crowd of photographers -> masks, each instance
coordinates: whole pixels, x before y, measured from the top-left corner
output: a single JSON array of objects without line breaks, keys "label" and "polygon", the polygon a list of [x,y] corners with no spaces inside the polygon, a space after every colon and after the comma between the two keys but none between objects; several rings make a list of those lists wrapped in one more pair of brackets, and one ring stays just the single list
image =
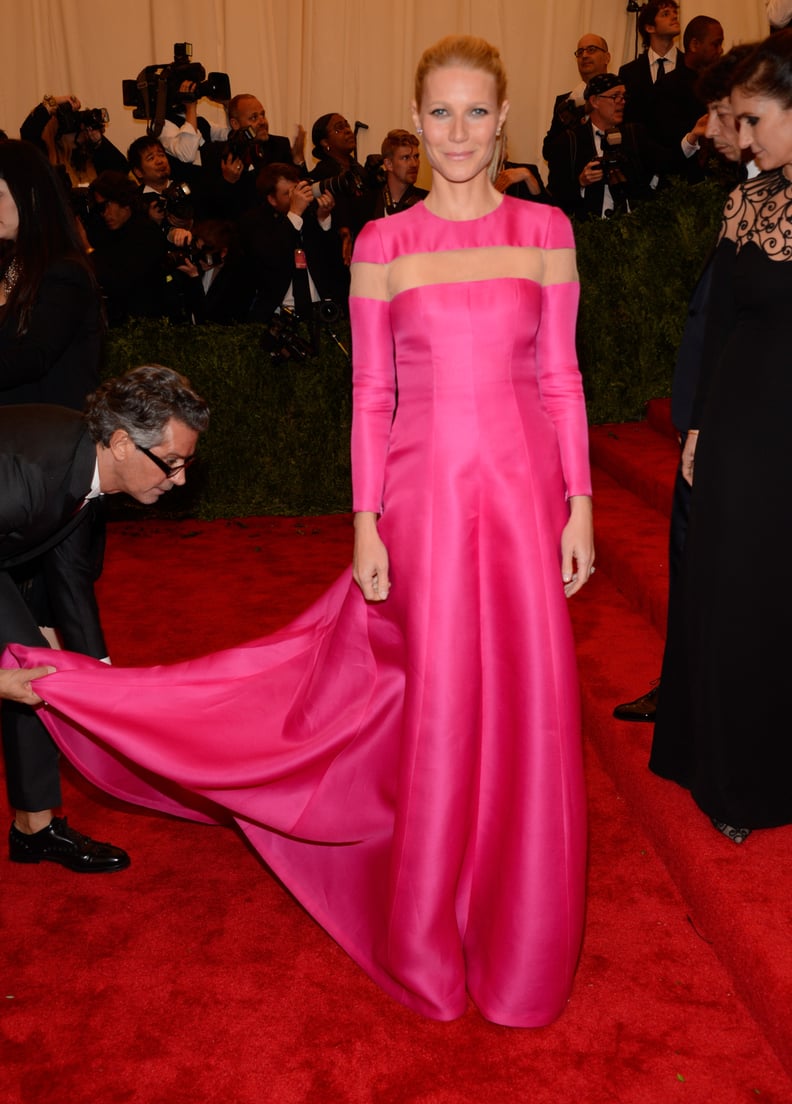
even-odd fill
[{"label": "crowd of photographers", "polygon": [[[306,167],[306,132],[299,126],[292,140],[270,133],[265,109],[255,95],[246,93],[223,100],[229,126],[216,128],[198,115],[197,102],[202,95],[220,96],[229,91],[227,77],[208,89],[190,63],[170,65],[163,117],[150,119],[146,132],[123,153],[107,137],[108,111],[98,108],[85,110],[76,96],[47,96],[26,116],[19,136],[38,147],[58,173],[69,194],[103,297],[108,325],[117,327],[131,318],[166,317],[178,323],[258,321],[272,326],[273,356],[306,357],[319,339],[317,328],[327,328],[346,313],[352,243],[364,222],[409,207],[426,193],[415,185],[419,166],[418,139],[405,131],[389,131],[379,156],[359,165],[356,155],[356,130],[337,112],[320,116],[311,129],[313,169]],[[157,89],[138,80],[132,102],[139,118],[147,117]]]},{"label": "crowd of photographers", "polygon": [[[340,113],[328,113],[315,120],[310,133],[312,168],[306,161],[307,134],[300,125],[291,139],[270,133],[265,108],[252,92],[231,96],[229,78],[192,63],[189,43],[175,44],[173,64],[146,67],[135,81],[124,81],[124,103],[149,125],[124,155],[107,136],[108,112],[102,108],[84,109],[74,96],[45,96],[21,124],[21,138],[38,146],[60,173],[71,197],[104,298],[108,324],[120,325],[132,317],[169,317],[173,322],[301,321],[333,320],[345,313],[352,243],[364,222],[405,209],[426,194],[415,185],[419,167],[418,138],[404,130],[389,131],[379,156],[357,161],[356,131]],[[503,149],[495,186],[528,200],[555,203],[576,218],[603,217],[647,199],[670,174],[698,180],[709,171],[705,107],[696,97],[696,77],[722,53],[723,32],[718,20],[699,15],[687,24],[681,51],[674,44],[680,30],[676,0],[652,0],[639,10],[638,26],[646,52],[614,74],[606,41],[593,33],[582,36],[575,51],[581,83],[557,97],[543,152],[547,162],[548,188],[537,165],[511,163]],[[197,113],[203,96],[224,104],[228,126],[215,127]],[[284,326],[275,326],[276,347]]]}]

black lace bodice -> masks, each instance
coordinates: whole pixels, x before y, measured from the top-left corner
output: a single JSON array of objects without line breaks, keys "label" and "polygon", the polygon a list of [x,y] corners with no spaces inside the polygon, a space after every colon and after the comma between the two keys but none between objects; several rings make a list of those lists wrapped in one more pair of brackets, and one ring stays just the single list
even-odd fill
[{"label": "black lace bodice", "polygon": [[738,253],[746,244],[753,243],[770,259],[776,261],[792,261],[792,183],[781,170],[774,170],[760,175],[744,183],[730,195],[724,210],[720,238],[734,241]]}]

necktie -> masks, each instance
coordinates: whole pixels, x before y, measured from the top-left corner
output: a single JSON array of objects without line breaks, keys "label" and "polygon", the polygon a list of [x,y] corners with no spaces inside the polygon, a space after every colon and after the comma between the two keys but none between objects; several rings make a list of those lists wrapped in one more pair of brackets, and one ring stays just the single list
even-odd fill
[{"label": "necktie", "polygon": [[655,83],[659,83],[664,77],[665,73],[666,58],[658,58],[657,62],[657,66],[656,79]]}]

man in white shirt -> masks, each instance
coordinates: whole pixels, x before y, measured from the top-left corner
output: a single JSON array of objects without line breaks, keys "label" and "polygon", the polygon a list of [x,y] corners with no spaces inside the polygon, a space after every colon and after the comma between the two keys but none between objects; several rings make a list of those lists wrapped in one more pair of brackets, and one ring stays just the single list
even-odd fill
[{"label": "man in white shirt", "polygon": [[599,35],[588,33],[581,37],[574,52],[580,80],[574,88],[557,96],[554,103],[553,116],[550,127],[543,142],[542,155],[546,160],[549,148],[562,130],[579,122],[585,113],[585,90],[588,83],[595,76],[608,72],[611,57],[606,40]]}]

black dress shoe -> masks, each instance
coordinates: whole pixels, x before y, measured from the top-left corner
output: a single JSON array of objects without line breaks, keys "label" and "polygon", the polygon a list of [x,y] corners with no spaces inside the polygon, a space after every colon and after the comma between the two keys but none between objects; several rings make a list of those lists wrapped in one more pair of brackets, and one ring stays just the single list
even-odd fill
[{"label": "black dress shoe", "polygon": [[657,700],[660,687],[659,679],[646,694],[630,702],[617,705],[613,711],[613,716],[617,719],[625,721],[654,722],[656,714]]},{"label": "black dress shoe", "polygon": [[742,844],[748,837],[751,833],[751,829],[745,828],[734,827],[725,822],[720,821],[714,818],[710,818],[713,825],[719,832],[736,844]]},{"label": "black dress shoe", "polygon": [[11,861],[23,863],[36,863],[47,861],[58,863],[76,872],[102,873],[122,870],[130,866],[130,859],[126,852],[110,844],[97,842],[69,827],[66,818],[53,817],[48,826],[33,834],[24,834],[12,823],[9,835],[9,856]]}]

